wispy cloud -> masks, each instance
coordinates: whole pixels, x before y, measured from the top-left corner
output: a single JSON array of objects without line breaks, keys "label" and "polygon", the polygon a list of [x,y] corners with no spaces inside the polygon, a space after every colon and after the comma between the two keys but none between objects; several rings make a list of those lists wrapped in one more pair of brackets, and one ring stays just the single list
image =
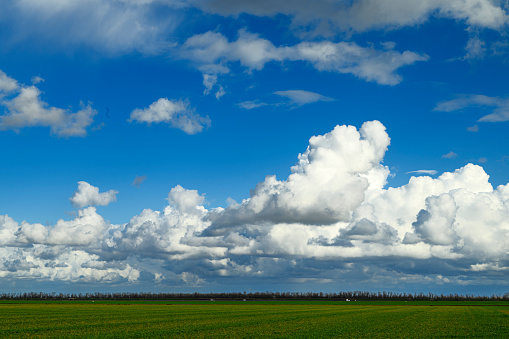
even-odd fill
[{"label": "wispy cloud", "polygon": [[280,98],[284,98],[284,100],[273,101],[269,103],[270,102],[261,102],[260,100],[246,101],[239,103],[238,106],[242,108],[250,110],[256,108],[263,106],[284,106],[294,108],[313,103],[321,101],[333,101],[334,99],[327,97],[317,93],[303,90],[286,90],[284,91],[277,91],[273,93]]},{"label": "wispy cloud", "polygon": [[133,182],[132,181],[132,185],[137,186],[135,187],[139,187],[147,178],[144,174],[143,176],[136,176]]},{"label": "wispy cloud", "polygon": [[442,155],[442,158],[453,159],[451,158],[455,158],[459,155],[458,154],[452,151],[449,152],[449,153]]},{"label": "wispy cloud", "polygon": [[250,110],[256,108],[267,105],[269,104],[261,102],[259,100],[256,100],[252,101],[245,101],[238,104],[239,107]]},{"label": "wispy cloud", "polygon": [[467,95],[451,100],[442,102],[437,105],[434,110],[437,111],[441,111],[450,112],[472,107],[494,107],[493,112],[480,118],[478,122],[501,122],[509,120],[509,99],[497,97],[491,97],[483,95]]},{"label": "wispy cloud", "polygon": [[291,105],[300,106],[320,101],[333,101],[334,99],[313,92],[301,90],[287,90],[285,91],[277,91],[273,93],[277,95],[289,99],[289,104]]},{"label": "wispy cloud", "polygon": [[473,125],[475,126],[467,127],[467,131],[472,132],[478,132],[479,130],[479,129],[478,125]]},{"label": "wispy cloud", "polygon": [[416,171],[410,171],[405,173],[408,174],[420,174],[431,175],[435,175],[439,172],[435,170],[414,170]]}]

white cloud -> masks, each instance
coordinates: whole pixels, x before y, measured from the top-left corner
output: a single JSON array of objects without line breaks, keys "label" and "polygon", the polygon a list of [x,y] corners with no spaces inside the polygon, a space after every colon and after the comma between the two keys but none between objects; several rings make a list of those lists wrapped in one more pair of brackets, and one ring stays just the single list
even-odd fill
[{"label": "white cloud", "polygon": [[33,76],[31,79],[33,85],[35,85],[45,81],[44,79],[39,76]]},{"label": "white cloud", "polygon": [[455,153],[456,152],[450,151],[449,153],[442,155],[442,158],[453,159],[451,158],[455,158],[459,155]]},{"label": "white cloud", "polygon": [[[335,43],[326,41],[320,42],[303,42],[293,46],[276,47],[269,41],[247,31],[241,30],[236,41],[230,42],[222,34],[211,31],[191,37],[181,46],[180,54],[182,58],[192,61],[200,71],[209,75],[229,72],[228,64],[232,62],[238,62],[249,70],[261,70],[267,62],[278,61],[304,61],[310,63],[316,70],[351,74],[361,79],[387,85],[395,85],[402,81],[401,76],[396,73],[398,69],[404,66],[413,64],[418,61],[427,61],[427,56],[408,51],[401,53],[391,49],[377,50],[371,47],[362,47],[352,42],[343,42]],[[206,92],[210,83],[206,82]]]},{"label": "white cloud", "polygon": [[87,129],[93,122],[93,117],[98,113],[89,105],[81,104],[81,109],[73,114],[69,110],[50,106],[40,98],[41,92],[37,87],[20,85],[13,79],[9,77],[0,71],[0,104],[7,108],[6,113],[0,116],[0,131],[11,130],[17,131],[27,127],[50,127],[51,133],[59,137],[72,137],[79,136],[84,137],[87,133]]},{"label": "white cloud", "polygon": [[378,121],[365,123],[359,131],[353,126],[336,126],[333,131],[322,136],[311,137],[308,149],[299,156],[299,161],[292,169],[292,173],[286,181],[279,181],[273,176],[267,176],[265,181],[259,183],[248,198],[238,205],[233,205],[226,209],[210,216],[213,223],[210,231],[228,233],[228,228],[251,223],[257,224],[266,222],[281,223],[329,224],[348,220],[351,214],[362,202],[368,189],[380,188],[384,185],[388,169],[379,164],[389,144],[389,138],[385,131],[385,127]]},{"label": "white cloud", "polygon": [[74,193],[70,199],[71,203],[78,208],[82,208],[88,206],[106,206],[110,203],[116,201],[116,194],[118,194],[118,191],[112,190],[106,191],[108,192],[99,193],[99,188],[91,185],[83,180],[78,183],[78,189]]},{"label": "white cloud", "polygon": [[18,90],[19,90],[19,86],[18,82],[14,79],[8,76],[2,71],[0,69],[0,98],[11,92]]},{"label": "white cloud", "polygon": [[290,99],[290,105],[302,106],[303,105],[320,101],[333,101],[334,99],[321,95],[317,93],[301,90],[288,90],[284,91],[278,91],[274,92],[274,94]]},{"label": "white cloud", "polygon": [[469,95],[467,96],[463,96],[452,100],[439,103],[434,110],[439,111],[451,112],[452,111],[461,110],[465,108],[476,107],[495,107],[493,112],[480,118],[478,122],[501,122],[509,120],[509,99],[494,97],[490,97],[483,95]]},{"label": "white cloud", "polygon": [[[222,284],[223,279],[252,282],[275,277],[287,282],[316,281],[356,284],[373,279],[379,288],[419,283],[475,284],[488,276],[505,285],[505,275],[494,279],[490,272],[506,272],[509,266],[509,184],[493,188],[482,167],[470,164],[451,172],[446,172],[435,178],[424,176],[411,177],[404,186],[384,188],[390,170],[381,163],[390,140],[381,122],[366,122],[360,129],[350,126],[336,126],[332,132],[310,138],[308,149],[301,154],[289,177],[281,181],[270,175],[252,190],[250,197],[238,204],[233,202],[226,208],[206,209],[204,195],[177,185],[168,194],[168,205],[161,211],[146,209],[123,224],[110,224],[91,207],[80,210],[76,218],[68,221],[60,220],[54,225],[19,223],[5,215],[0,217],[0,277],[7,279],[36,279],[50,281],[87,282],[172,285],[207,286],[210,282]],[[84,197],[79,204],[83,206],[111,201],[112,195],[106,197],[92,186],[80,183],[78,190]]]},{"label": "white cloud", "polygon": [[436,175],[438,172],[435,170],[414,170],[416,171],[412,171],[406,172],[406,174],[410,174],[413,173],[417,174],[421,174]]},{"label": "white cloud", "polygon": [[335,1],[322,0],[314,1],[305,0],[293,2],[290,7],[286,1],[278,1],[264,0],[255,2],[246,0],[208,0],[204,1],[192,1],[192,3],[206,11],[223,15],[237,15],[241,13],[247,13],[259,16],[274,16],[282,14],[292,17],[293,27],[299,31],[308,30],[311,26],[313,34],[324,35],[332,35],[337,32],[356,31],[360,32],[375,29],[384,28],[391,29],[417,25],[427,21],[432,17],[443,17],[463,21],[472,26],[477,27],[495,29],[500,29],[504,27],[508,20],[506,11],[503,5],[489,0],[450,0],[446,1],[434,0],[427,1],[415,0],[394,0],[381,2],[374,0]]},{"label": "white cloud", "polygon": [[203,74],[203,84],[205,87],[204,94],[207,95],[211,92],[212,88],[216,85],[217,81],[217,74]]},{"label": "white cloud", "polygon": [[52,227],[47,227],[40,224],[31,224],[23,222],[20,227],[18,237],[19,241],[31,244],[62,245],[76,245],[80,246],[91,245],[96,245],[103,237],[107,228],[107,224],[101,215],[97,215],[95,207],[90,207],[79,210],[77,219],[69,221],[60,220]]},{"label": "white cloud", "polygon": [[210,126],[210,119],[196,114],[194,108],[190,107],[189,102],[181,100],[170,100],[166,98],[160,98],[159,100],[151,104],[148,108],[142,109],[136,109],[131,112],[129,121],[131,122],[135,121],[139,123],[148,123],[149,125],[153,123],[168,123],[171,127],[180,129],[181,130],[188,134],[195,134],[201,132],[204,127]]}]

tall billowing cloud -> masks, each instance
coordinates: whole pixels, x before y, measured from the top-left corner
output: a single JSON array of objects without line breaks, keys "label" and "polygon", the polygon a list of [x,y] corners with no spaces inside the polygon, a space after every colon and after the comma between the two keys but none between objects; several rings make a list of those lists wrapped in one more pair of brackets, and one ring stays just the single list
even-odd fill
[{"label": "tall billowing cloud", "polygon": [[149,124],[156,123],[166,123],[173,127],[181,130],[188,134],[195,134],[200,132],[206,127],[210,126],[210,119],[196,114],[194,108],[190,107],[189,102],[181,100],[170,100],[166,98],[160,98],[159,100],[151,104],[148,108],[142,109],[136,109],[132,111],[129,121],[135,121],[139,123],[145,123]]},{"label": "tall billowing cloud", "polygon": [[89,105],[81,104],[81,109],[74,113],[69,110],[50,106],[40,98],[41,92],[37,87],[20,85],[16,80],[7,76],[4,72],[0,71],[0,104],[6,108],[6,113],[0,116],[0,131],[11,130],[18,131],[21,129],[29,127],[50,127],[51,133],[59,137],[66,137],[85,136],[87,132],[87,128],[93,123],[93,117],[98,113]]},{"label": "tall billowing cloud", "polygon": [[296,45],[276,47],[269,41],[247,31],[240,30],[237,40],[230,42],[223,34],[211,31],[191,37],[182,45],[180,53],[182,57],[191,61],[205,74],[213,74],[226,73],[230,71],[228,64],[236,61],[250,70],[261,70],[267,62],[278,61],[302,61],[310,63],[316,70],[351,74],[366,81],[371,81],[386,85],[395,85],[402,81],[401,76],[397,74],[397,70],[404,66],[413,64],[418,61],[426,61],[428,56],[409,51],[401,53],[392,49],[390,45],[386,44],[384,49],[377,50],[371,47],[362,47],[353,42],[341,42],[335,43],[327,41],[319,42],[302,42]]},{"label": "tall billowing cloud", "polygon": [[390,142],[384,126],[378,121],[366,122],[358,132],[354,126],[338,126],[328,134],[311,138],[307,151],[299,155],[299,161],[292,169],[292,173],[286,181],[279,181],[273,176],[269,176],[253,190],[250,197],[241,204],[232,206],[216,215],[212,214],[213,228],[223,228],[227,226],[239,226],[266,222],[277,223],[297,223],[324,225],[349,220],[352,213],[365,199],[367,189],[379,189],[384,186],[389,170],[380,163]]},{"label": "tall billowing cloud", "polygon": [[[312,137],[306,150],[300,154],[291,174],[284,181],[269,176],[252,190],[249,198],[225,208],[205,208],[205,195],[176,185],[168,193],[168,205],[161,211],[146,209],[123,224],[111,224],[98,214],[94,206],[81,209],[73,220],[60,220],[54,225],[19,223],[8,216],[0,216],[0,276],[6,279],[27,279],[136,284],[203,286],[215,282],[251,281],[278,278],[281,284],[309,281],[363,283],[376,282],[378,288],[390,288],[402,283],[470,285],[475,284],[506,284],[509,268],[509,184],[493,188],[483,167],[471,164],[433,178],[424,175],[410,178],[408,183],[399,187],[384,187],[390,170],[382,162],[390,142],[384,126],[378,121],[365,122],[359,129],[353,126],[337,126],[329,133]],[[117,192],[101,192],[97,188],[81,182],[74,197],[77,206],[106,205]]]}]

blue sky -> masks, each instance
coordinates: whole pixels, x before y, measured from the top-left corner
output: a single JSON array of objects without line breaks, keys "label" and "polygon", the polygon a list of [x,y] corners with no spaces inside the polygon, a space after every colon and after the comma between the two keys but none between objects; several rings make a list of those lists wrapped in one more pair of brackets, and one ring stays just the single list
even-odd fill
[{"label": "blue sky", "polygon": [[42,290],[84,291],[111,290],[193,291],[296,290],[302,291],[369,290],[455,292],[483,294],[506,293],[509,239],[508,137],[509,103],[507,92],[509,42],[507,38],[508,8],[504,1],[476,0],[424,1],[296,1],[158,0],[16,1],[0,4],[0,258],[0,289],[5,291]]}]

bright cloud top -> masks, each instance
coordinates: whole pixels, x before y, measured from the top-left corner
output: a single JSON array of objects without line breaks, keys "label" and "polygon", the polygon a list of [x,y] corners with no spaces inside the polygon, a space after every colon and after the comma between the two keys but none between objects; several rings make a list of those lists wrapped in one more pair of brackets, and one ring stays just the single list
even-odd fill
[{"label": "bright cloud top", "polygon": [[108,192],[99,193],[99,188],[91,185],[83,180],[78,183],[78,189],[74,193],[70,199],[71,203],[78,208],[82,208],[88,206],[106,206],[110,203],[116,201],[116,194],[118,194],[118,191],[112,190],[106,191]]},{"label": "bright cloud top", "polygon": [[21,129],[29,127],[50,127],[51,133],[59,137],[72,137],[79,136],[84,137],[87,133],[87,129],[93,122],[93,117],[98,113],[89,105],[81,104],[81,110],[74,113],[70,112],[69,110],[50,106],[40,98],[41,92],[37,87],[21,85],[14,79],[7,76],[4,72],[0,71],[0,104],[6,108],[6,113],[0,116],[0,131],[11,130],[18,131]]},{"label": "bright cloud top", "polygon": [[195,109],[191,107],[188,101],[180,100],[170,100],[166,98],[160,98],[159,100],[151,104],[148,108],[142,109],[136,109],[132,111],[129,121],[135,121],[139,123],[145,123],[149,124],[156,123],[166,123],[173,127],[181,130],[188,134],[195,134],[200,132],[206,127],[210,126],[210,119],[207,117],[203,117],[195,113]]},{"label": "bright cloud top", "polygon": [[302,42],[296,45],[276,47],[269,41],[247,31],[240,30],[236,41],[230,42],[223,34],[211,31],[193,36],[186,41],[181,48],[181,56],[193,62],[199,70],[206,74],[230,73],[229,63],[238,62],[249,70],[261,70],[267,62],[302,61],[310,63],[316,70],[351,74],[364,80],[386,85],[396,85],[402,81],[401,76],[396,73],[398,69],[404,66],[413,64],[418,61],[425,61],[429,58],[425,55],[409,51],[401,53],[389,48],[391,44],[386,44],[384,49],[378,50],[371,47],[362,47],[352,42],[341,42],[335,43],[327,41],[319,42]]},{"label": "bright cloud top", "polygon": [[[480,166],[469,164],[453,172],[447,172],[434,179],[427,176],[412,177],[406,185],[393,188],[384,188],[390,170],[381,163],[390,142],[384,126],[378,121],[365,122],[360,129],[350,126],[336,126],[331,132],[311,138],[307,149],[300,155],[288,178],[284,181],[269,176],[255,187],[248,198],[227,208],[208,209],[204,207],[205,197],[194,190],[188,190],[178,185],[169,191],[168,204],[163,211],[144,210],[125,224],[111,224],[99,215],[94,207],[81,208],[76,218],[70,221],[60,220],[53,226],[17,222],[6,215],[0,217],[0,252],[4,258],[0,264],[0,276],[6,279],[16,278],[55,279],[64,281],[125,282],[147,282],[195,286],[229,277],[252,279],[277,276],[292,279],[358,280],[360,273],[366,280],[374,277],[378,279],[463,284],[475,283],[480,271],[492,271],[491,279],[506,279],[502,272],[508,271],[509,207],[509,184],[494,189],[488,181],[489,177]],[[81,181],[71,200],[77,207],[105,205],[114,200],[117,191],[99,193],[99,189]],[[392,259],[381,263],[380,258]]]}]

